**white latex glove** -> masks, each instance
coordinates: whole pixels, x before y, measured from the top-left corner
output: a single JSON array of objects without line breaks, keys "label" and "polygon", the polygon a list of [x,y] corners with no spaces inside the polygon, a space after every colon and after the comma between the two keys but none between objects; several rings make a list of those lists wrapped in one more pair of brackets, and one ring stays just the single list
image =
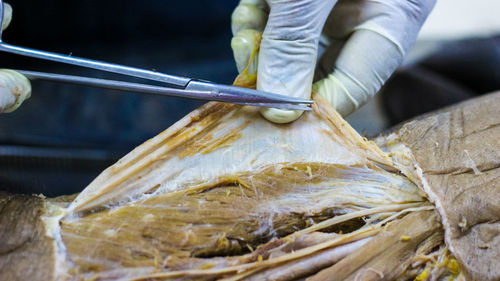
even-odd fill
[{"label": "white latex glove", "polygon": [[[238,69],[241,72],[248,62],[255,40],[255,32],[263,32],[259,55],[254,57],[253,65],[258,65],[257,89],[295,97],[309,98],[312,90],[325,98],[344,116],[349,114],[368,101],[381,87],[401,63],[404,57],[417,38],[418,32],[434,5],[436,0],[259,0],[242,0],[232,14],[232,27],[233,35],[232,46]],[[293,121],[301,115],[300,111],[273,109],[261,109],[264,118],[277,123],[285,123]],[[326,49],[317,63],[320,36]],[[313,75],[317,81],[312,88]]]},{"label": "white latex glove", "polygon": [[3,15],[2,30],[2,31],[6,29],[10,23],[12,18],[12,8],[8,3],[4,3]]},{"label": "white latex glove", "polygon": [[26,77],[19,73],[12,70],[0,69],[0,113],[8,113],[12,112],[18,108],[23,102],[31,96],[31,85],[29,81]]},{"label": "white latex glove", "polygon": [[[28,99],[31,95],[31,85],[28,79],[21,74],[17,72],[10,70],[4,69],[0,69],[0,113],[8,113],[13,111],[21,105],[24,100]],[[2,25],[2,30],[6,29],[10,22],[12,18],[12,9],[10,5],[4,2],[4,13]]]}]

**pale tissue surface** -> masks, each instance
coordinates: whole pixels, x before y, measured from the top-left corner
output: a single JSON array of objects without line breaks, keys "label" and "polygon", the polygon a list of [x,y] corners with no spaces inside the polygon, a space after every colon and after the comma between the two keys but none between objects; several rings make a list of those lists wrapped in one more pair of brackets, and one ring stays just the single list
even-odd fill
[{"label": "pale tissue surface", "polygon": [[[376,161],[391,165],[386,156],[374,145],[362,139],[337,113],[330,109],[335,115],[336,120],[332,121],[319,118],[317,114],[306,114],[299,120],[291,124],[283,125],[273,124],[263,119],[255,108],[244,107],[234,109],[205,128],[206,124],[191,124],[186,130],[200,131],[191,137],[180,137],[182,145],[176,148],[168,144],[176,135],[170,136],[177,126],[186,126],[184,119],[166,131],[136,149],[113,166],[106,170],[78,196],[71,206],[71,210],[78,210],[90,208],[103,204],[112,204],[122,201],[127,201],[148,191],[154,189],[154,195],[189,186],[194,186],[217,180],[221,177],[252,170],[272,164],[287,163],[316,162],[346,165],[366,164],[370,157]],[[222,136],[233,137],[229,142],[220,144],[211,151],[206,151],[204,145]],[[343,127],[338,132],[333,126]]]}]

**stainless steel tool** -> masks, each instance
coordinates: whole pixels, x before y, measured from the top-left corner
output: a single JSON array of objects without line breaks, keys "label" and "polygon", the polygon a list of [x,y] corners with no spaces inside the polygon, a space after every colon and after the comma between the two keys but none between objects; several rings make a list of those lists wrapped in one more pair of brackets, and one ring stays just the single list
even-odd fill
[{"label": "stainless steel tool", "polygon": [[[39,79],[119,90],[123,91],[181,97],[224,102],[247,105],[299,110],[312,110],[307,105],[313,104],[313,100],[301,99],[251,89],[219,84],[202,80],[166,74],[154,71],[94,60],[76,57],[11,45],[3,42],[1,27],[0,30],[0,51],[11,53],[19,55],[68,64],[150,80],[157,81],[167,84],[168,86],[158,86],[120,81],[93,78],[31,71],[19,71],[30,79]],[[0,0],[0,23],[3,23],[3,1]]]}]

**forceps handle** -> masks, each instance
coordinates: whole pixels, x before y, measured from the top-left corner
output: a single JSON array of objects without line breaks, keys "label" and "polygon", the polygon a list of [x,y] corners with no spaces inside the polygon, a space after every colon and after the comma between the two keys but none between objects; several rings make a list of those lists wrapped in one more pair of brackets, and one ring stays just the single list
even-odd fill
[{"label": "forceps handle", "polygon": [[38,80],[36,79],[58,82],[87,86],[123,91],[127,91],[151,94],[164,95],[180,97],[184,97],[198,99],[204,99],[213,98],[210,91],[205,91],[187,90],[136,83],[114,80],[103,79],[59,74],[22,70],[13,70],[24,75],[31,80]]}]

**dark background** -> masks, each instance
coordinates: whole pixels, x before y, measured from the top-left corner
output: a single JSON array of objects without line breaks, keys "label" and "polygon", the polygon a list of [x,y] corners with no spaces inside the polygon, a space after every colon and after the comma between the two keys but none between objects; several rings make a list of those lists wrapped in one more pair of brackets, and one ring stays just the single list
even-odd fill
[{"label": "dark background", "polygon": [[[3,37],[8,43],[82,57],[96,59],[161,71],[166,73],[199,78],[230,84],[237,74],[230,47],[230,15],[236,1],[201,1],[124,1],[120,0],[92,1],[9,1],[14,10],[13,20]],[[33,85],[33,96],[15,113],[0,116],[0,143],[57,146],[64,146],[106,149],[128,150],[161,131],[201,103],[189,100],[140,95],[35,81]],[[0,53],[1,67],[36,70],[111,78],[131,79],[106,73]]]}]

